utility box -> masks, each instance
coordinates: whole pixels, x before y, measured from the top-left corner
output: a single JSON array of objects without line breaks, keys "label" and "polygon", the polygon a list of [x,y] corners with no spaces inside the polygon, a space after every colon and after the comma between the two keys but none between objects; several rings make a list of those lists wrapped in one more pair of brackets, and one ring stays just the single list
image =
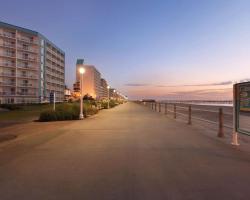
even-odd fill
[{"label": "utility box", "polygon": [[242,83],[239,83],[234,85],[234,128],[235,132],[245,134],[250,136],[250,82],[246,82]]}]

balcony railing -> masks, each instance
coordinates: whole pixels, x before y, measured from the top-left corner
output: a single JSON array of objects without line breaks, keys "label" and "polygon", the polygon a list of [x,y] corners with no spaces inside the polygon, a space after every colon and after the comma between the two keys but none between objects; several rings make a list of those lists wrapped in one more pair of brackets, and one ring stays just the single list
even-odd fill
[{"label": "balcony railing", "polygon": [[27,87],[32,87],[34,85],[27,83],[20,83],[22,84],[18,84],[18,86]]},{"label": "balcony railing", "polygon": [[36,87],[35,83],[30,84],[32,83],[19,83],[18,82],[17,87],[22,88],[37,88],[37,85]]},{"label": "balcony railing", "polygon": [[28,96],[36,96],[36,93],[20,92],[17,92],[17,95]]},{"label": "balcony railing", "polygon": [[15,77],[15,73],[10,73],[2,72],[1,71],[0,76],[4,76]]},{"label": "balcony railing", "polygon": [[9,63],[0,63],[0,66],[4,67],[8,67],[15,68],[15,64]]},{"label": "balcony railing", "polygon": [[15,48],[15,45],[7,43],[0,43],[0,46],[11,48]]},{"label": "balcony railing", "polygon": [[22,37],[18,37],[18,40],[25,42],[34,44],[38,44],[38,41],[36,40],[31,39]]},{"label": "balcony railing", "polygon": [[18,68],[21,68],[29,70],[38,70],[37,67],[36,67],[32,65],[24,66],[26,65],[17,65]]},{"label": "balcony railing", "polygon": [[11,96],[12,95],[16,95],[15,92],[7,91],[2,91],[4,92],[0,92],[0,95],[6,95]]},{"label": "balcony railing", "polygon": [[36,62],[37,62],[37,59],[32,57],[18,56],[18,59],[31,61]]},{"label": "balcony railing", "polygon": [[37,76],[33,75],[29,75],[25,74],[27,75],[23,74],[19,74],[18,77],[24,78],[28,78],[37,79]]},{"label": "balcony railing", "polygon": [[33,53],[38,53],[37,50],[27,47],[18,46],[18,49],[21,50]]},{"label": "balcony railing", "polygon": [[15,57],[15,54],[13,53],[0,53],[0,56],[8,57],[13,58]]},{"label": "balcony railing", "polygon": [[17,84],[14,82],[0,82],[0,85],[3,86],[15,86]]},{"label": "balcony railing", "polygon": [[15,38],[15,34],[8,33],[4,32],[2,32],[1,34],[0,32],[0,36],[1,36],[14,39]]}]

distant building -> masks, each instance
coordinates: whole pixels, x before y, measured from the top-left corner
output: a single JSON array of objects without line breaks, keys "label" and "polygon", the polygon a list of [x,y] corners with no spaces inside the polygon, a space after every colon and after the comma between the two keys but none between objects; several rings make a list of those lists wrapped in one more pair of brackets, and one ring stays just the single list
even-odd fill
[{"label": "distant building", "polygon": [[82,59],[78,59],[76,65],[76,81],[74,85],[74,89],[75,93],[78,89],[80,92],[80,80],[81,76],[79,72],[79,68],[83,67],[85,69],[85,73],[83,75],[83,95],[87,95],[91,96],[95,99],[99,99],[101,96],[101,75],[99,71],[94,67],[96,66],[84,64],[84,60]]},{"label": "distant building", "polygon": [[74,83],[73,86],[73,91],[77,93],[78,92],[80,92],[80,81],[78,81]]},{"label": "distant building", "polygon": [[71,90],[65,86],[64,93],[64,99],[65,101],[69,101],[71,99],[72,95]]},{"label": "distant building", "polygon": [[101,79],[101,91],[100,98],[108,98],[108,84],[106,80],[102,78]]},{"label": "distant building", "polygon": [[116,90],[113,88],[109,88],[109,96],[111,99],[115,99],[116,97]]},{"label": "distant building", "polygon": [[56,101],[59,102],[64,100],[65,70],[65,53],[46,38],[38,32],[1,22],[0,23],[0,103],[36,103],[47,102],[49,99],[50,92],[55,92]]}]

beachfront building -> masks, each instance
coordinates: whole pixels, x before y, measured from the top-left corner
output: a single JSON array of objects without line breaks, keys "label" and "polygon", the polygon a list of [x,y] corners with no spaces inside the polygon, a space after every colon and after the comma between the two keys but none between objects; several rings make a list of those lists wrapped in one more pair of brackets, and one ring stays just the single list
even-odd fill
[{"label": "beachfront building", "polygon": [[101,96],[101,75],[99,71],[94,67],[96,66],[84,64],[84,60],[82,59],[78,59],[76,65],[76,81],[74,85],[74,90],[75,92],[80,91],[80,81],[81,75],[79,71],[79,68],[83,67],[85,69],[85,73],[83,75],[83,95],[87,95],[92,97],[95,99],[99,99]]},{"label": "beachfront building", "polygon": [[104,99],[108,98],[108,85],[107,81],[103,78],[101,78],[101,91],[100,98]]},{"label": "beachfront building", "polygon": [[72,94],[70,89],[66,86],[65,85],[64,94],[64,101],[68,102],[71,98],[72,100]]},{"label": "beachfront building", "polygon": [[38,32],[1,22],[0,23],[0,104],[7,103],[40,103],[49,101],[50,92],[55,92],[56,101],[61,103],[64,99],[65,73],[65,53],[45,37]]}]

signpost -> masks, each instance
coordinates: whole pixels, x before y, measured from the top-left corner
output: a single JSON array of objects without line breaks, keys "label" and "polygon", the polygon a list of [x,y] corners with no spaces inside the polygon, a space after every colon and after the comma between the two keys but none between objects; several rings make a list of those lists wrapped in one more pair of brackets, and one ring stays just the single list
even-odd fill
[{"label": "signpost", "polygon": [[239,136],[236,134],[240,133],[242,134],[249,135],[250,137],[250,82],[246,82],[244,83],[239,83],[234,85],[234,126],[233,139],[232,144],[235,145],[239,145],[238,142],[237,137]]},{"label": "signpost", "polygon": [[52,104],[53,102],[53,109],[55,112],[55,99],[56,101],[55,96],[55,92],[50,92],[50,103]]}]

